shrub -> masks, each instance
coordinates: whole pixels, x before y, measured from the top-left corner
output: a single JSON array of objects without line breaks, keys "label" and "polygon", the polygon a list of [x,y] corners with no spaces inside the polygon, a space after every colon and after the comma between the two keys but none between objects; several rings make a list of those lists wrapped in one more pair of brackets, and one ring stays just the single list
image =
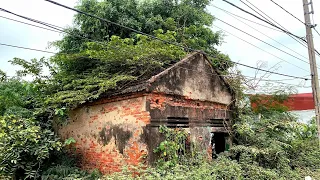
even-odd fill
[{"label": "shrub", "polygon": [[51,151],[55,150],[59,150],[63,146],[56,137],[53,131],[46,129],[42,129],[37,123],[34,119],[30,119],[18,118],[14,116],[0,116],[0,175],[8,175],[13,176],[18,179],[23,178],[36,178],[40,176],[39,174],[42,166],[49,157]]},{"label": "shrub", "polygon": [[58,165],[50,168],[44,172],[41,178],[43,180],[62,180],[60,179],[67,180],[90,180],[94,180],[99,178],[100,177],[100,173],[98,171],[94,171],[91,173],[89,173],[80,169],[76,167],[71,167]]}]

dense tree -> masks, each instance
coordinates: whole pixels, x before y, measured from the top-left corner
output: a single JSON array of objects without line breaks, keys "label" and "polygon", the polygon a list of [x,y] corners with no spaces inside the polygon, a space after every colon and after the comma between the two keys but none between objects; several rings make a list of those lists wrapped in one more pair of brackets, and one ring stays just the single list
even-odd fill
[{"label": "dense tree", "polygon": [[[220,43],[220,37],[219,33],[215,33],[209,28],[213,21],[214,17],[205,10],[206,6],[209,5],[210,0],[184,0],[180,1],[174,0],[139,1],[135,0],[105,0],[101,1],[93,0],[82,0],[77,7],[79,10],[93,14],[97,16],[149,34],[154,34],[154,30],[162,29],[165,33],[168,30],[177,32],[177,41],[185,44],[193,48],[204,48],[207,50]],[[84,40],[80,38],[76,35],[80,35],[99,41],[108,41],[114,35],[124,38],[128,38],[135,37],[136,33],[122,27],[100,21],[101,20],[81,14],[76,14],[74,22],[75,26],[68,29],[73,33],[67,35],[60,41],[56,42],[56,45],[63,51],[68,52],[71,50],[80,50],[85,47]]]},{"label": "dense tree", "polygon": [[[186,47],[199,50],[202,50],[211,54],[212,61],[222,70],[226,70],[231,65],[228,56],[217,51],[215,46],[219,45],[222,41],[222,35],[218,32],[213,32],[211,28],[214,18],[206,9],[211,0],[156,0],[152,1],[148,0],[143,1],[133,0],[105,0],[101,1],[93,0],[82,0],[77,7],[79,10],[93,14],[97,16],[143,32],[148,34],[155,35],[155,30],[161,29],[165,32],[173,30],[176,34],[176,41]],[[74,21],[74,26],[68,29],[69,32],[62,40],[54,42],[53,45],[57,47],[64,53],[77,53],[86,50],[88,39],[103,42],[108,41],[115,35],[121,38],[135,38],[137,33],[119,26],[101,21],[101,20],[81,14],[76,14]]]}]

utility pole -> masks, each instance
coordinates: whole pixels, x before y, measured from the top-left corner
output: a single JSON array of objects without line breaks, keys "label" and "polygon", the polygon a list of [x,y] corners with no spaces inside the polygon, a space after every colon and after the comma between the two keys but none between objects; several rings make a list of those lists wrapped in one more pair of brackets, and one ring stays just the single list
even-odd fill
[{"label": "utility pole", "polygon": [[[311,74],[311,78],[312,88],[315,106],[316,119],[316,123],[318,128],[318,132],[319,144],[320,142],[320,106],[319,108],[320,102],[319,82],[316,62],[314,45],[312,31],[311,27],[312,28],[315,26],[311,24],[310,18],[310,14],[312,13],[313,15],[313,7],[312,0],[310,0],[310,2],[307,1],[309,0],[303,0],[303,6],[305,22],[306,32],[306,37],[308,45],[308,51],[310,66]],[[311,12],[309,10],[309,5],[311,5]]]}]

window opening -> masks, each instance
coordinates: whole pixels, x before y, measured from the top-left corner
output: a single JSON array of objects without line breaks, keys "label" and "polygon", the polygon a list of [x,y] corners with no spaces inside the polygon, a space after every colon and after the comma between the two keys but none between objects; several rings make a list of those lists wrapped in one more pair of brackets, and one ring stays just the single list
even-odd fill
[{"label": "window opening", "polygon": [[185,117],[167,117],[167,126],[170,127],[189,127],[189,119]]},{"label": "window opening", "polygon": [[[224,127],[224,122],[223,121],[225,120],[221,119],[210,119],[209,122],[211,126],[216,127]],[[227,119],[226,121],[228,121]]]}]

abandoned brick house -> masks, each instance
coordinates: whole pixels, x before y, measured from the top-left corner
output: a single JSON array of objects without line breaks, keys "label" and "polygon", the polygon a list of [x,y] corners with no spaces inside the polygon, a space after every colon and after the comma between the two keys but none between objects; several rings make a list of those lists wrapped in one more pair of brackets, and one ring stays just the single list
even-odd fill
[{"label": "abandoned brick house", "polygon": [[70,115],[70,123],[59,130],[60,136],[64,139],[72,137],[76,140],[75,146],[76,152],[82,155],[81,164],[82,168],[87,169],[98,169],[104,173],[110,173],[121,170],[124,165],[136,165],[141,161],[141,157],[145,157],[145,162],[149,164],[155,161],[158,156],[153,151],[159,144],[161,140],[161,136],[158,131],[159,125],[165,125],[169,127],[180,127],[185,128],[190,134],[191,141],[200,143],[204,151],[211,153],[211,137],[214,137],[216,149],[217,153],[224,151],[229,140],[227,131],[230,127],[230,122],[232,106],[234,98],[233,94],[229,86],[213,67],[205,55],[200,52],[196,52],[189,55],[177,63],[162,72],[151,77],[147,80],[131,86],[120,92],[114,93],[109,96],[84,105],[72,111]]}]

